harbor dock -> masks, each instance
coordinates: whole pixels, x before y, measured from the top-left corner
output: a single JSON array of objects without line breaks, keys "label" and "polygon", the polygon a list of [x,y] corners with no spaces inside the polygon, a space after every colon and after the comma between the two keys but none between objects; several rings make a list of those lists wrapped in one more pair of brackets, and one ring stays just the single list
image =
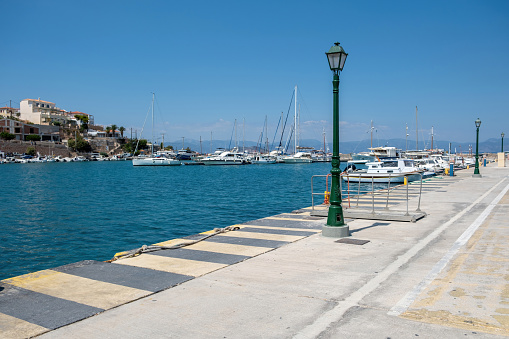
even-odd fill
[{"label": "harbor dock", "polygon": [[[352,237],[340,239],[322,237],[321,230],[327,218],[313,213],[310,207],[236,225],[223,231],[210,231],[184,238],[167,240],[154,245],[180,247],[145,253],[134,257],[107,262],[88,260],[0,281],[0,332],[3,338],[137,338],[141,337],[168,338],[431,338],[497,338],[509,335],[509,169],[492,163],[481,169],[482,178],[472,178],[473,168],[455,172],[455,176],[436,177],[424,182],[419,207],[426,216],[410,222],[390,220],[346,219]],[[402,201],[400,211],[406,207]]]}]

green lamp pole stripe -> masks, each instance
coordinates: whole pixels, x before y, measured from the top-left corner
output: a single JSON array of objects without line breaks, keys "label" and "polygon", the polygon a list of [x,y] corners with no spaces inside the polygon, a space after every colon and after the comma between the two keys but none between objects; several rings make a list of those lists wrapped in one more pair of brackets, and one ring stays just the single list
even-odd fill
[{"label": "green lamp pole stripe", "polygon": [[330,204],[327,222],[327,225],[332,226],[344,226],[343,209],[341,205],[342,201],[341,195],[340,184],[341,177],[339,149],[339,75],[336,71],[333,77],[333,144],[332,167],[331,172],[332,178],[331,183]]}]

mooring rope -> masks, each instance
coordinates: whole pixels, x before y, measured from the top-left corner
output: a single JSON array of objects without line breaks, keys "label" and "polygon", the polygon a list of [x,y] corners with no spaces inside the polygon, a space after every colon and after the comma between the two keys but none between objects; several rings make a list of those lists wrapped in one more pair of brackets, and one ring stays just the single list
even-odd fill
[{"label": "mooring rope", "polygon": [[122,252],[116,255],[111,259],[105,262],[112,262],[117,260],[129,258],[138,256],[144,253],[148,253],[161,250],[165,250],[178,249],[187,246],[192,245],[207,239],[213,236],[231,231],[235,231],[241,228],[237,226],[229,226],[224,228],[217,228],[213,229],[213,233],[211,233],[199,239],[188,242],[179,243],[174,245],[168,246],[147,245],[143,245],[142,247],[128,251]]}]

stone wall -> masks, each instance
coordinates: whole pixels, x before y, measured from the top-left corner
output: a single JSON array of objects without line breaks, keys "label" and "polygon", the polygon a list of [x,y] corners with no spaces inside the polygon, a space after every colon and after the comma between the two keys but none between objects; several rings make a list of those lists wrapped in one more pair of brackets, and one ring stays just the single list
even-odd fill
[{"label": "stone wall", "polygon": [[71,153],[68,149],[64,144],[45,141],[39,141],[35,142],[35,144],[29,141],[22,141],[12,140],[10,141],[0,140],[0,151],[7,153],[17,153],[21,154],[25,153],[28,147],[32,147],[43,156],[48,155],[67,157],[71,156]]}]

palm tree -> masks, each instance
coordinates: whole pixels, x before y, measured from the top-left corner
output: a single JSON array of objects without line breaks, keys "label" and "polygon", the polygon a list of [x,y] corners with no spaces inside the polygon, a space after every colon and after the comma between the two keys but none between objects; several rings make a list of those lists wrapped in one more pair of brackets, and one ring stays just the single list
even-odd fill
[{"label": "palm tree", "polygon": [[111,126],[113,137],[117,136],[116,135],[116,133],[117,125],[114,124],[112,125]]},{"label": "palm tree", "polygon": [[121,134],[122,139],[123,137],[123,133],[126,129],[122,126],[118,128],[120,129],[119,130]]},{"label": "palm tree", "polygon": [[105,128],[106,135],[108,138],[108,135],[111,129],[111,126],[110,128],[109,126]]}]

